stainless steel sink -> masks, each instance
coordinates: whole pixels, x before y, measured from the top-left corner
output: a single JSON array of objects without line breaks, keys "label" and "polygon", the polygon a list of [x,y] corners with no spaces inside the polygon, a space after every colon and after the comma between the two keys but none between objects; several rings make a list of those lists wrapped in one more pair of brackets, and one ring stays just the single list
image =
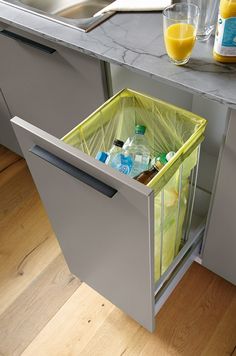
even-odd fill
[{"label": "stainless steel sink", "polygon": [[98,16],[93,17],[94,14],[108,5],[115,0],[0,0],[0,2],[6,3],[14,7],[16,7],[28,12],[35,13],[39,16],[44,17],[68,26],[87,32],[114,14],[114,12],[108,12]]}]

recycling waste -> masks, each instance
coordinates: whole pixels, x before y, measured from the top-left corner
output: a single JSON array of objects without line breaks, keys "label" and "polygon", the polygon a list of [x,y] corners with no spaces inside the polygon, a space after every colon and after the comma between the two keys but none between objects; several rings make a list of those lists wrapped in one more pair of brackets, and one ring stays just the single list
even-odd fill
[{"label": "recycling waste", "polygon": [[[108,166],[121,173],[120,178],[124,175],[124,185],[129,177],[136,190],[136,185],[143,183],[151,190],[154,203],[154,276],[156,283],[171,264],[188,238],[191,223],[192,209],[194,198],[193,190],[196,182],[200,145],[203,140],[206,123],[205,119],[195,114],[155,98],[128,89],[124,89],[112,97],[64,137],[63,141],[99,161],[96,166],[100,169],[104,167],[103,172],[112,178],[112,170]],[[112,199],[119,199],[119,195],[124,193],[119,191]],[[118,177],[114,175],[114,184]]]},{"label": "recycling waste", "polygon": [[157,155],[152,158],[148,145],[148,143],[144,135],[147,128],[143,125],[135,125],[135,134],[132,138],[128,137],[125,143],[121,140],[115,139],[111,148],[109,152],[99,151],[96,156],[96,159],[127,175],[144,184],[148,184],[151,180],[164,166],[164,165],[169,162],[176,153],[173,151],[166,153],[155,154]]}]

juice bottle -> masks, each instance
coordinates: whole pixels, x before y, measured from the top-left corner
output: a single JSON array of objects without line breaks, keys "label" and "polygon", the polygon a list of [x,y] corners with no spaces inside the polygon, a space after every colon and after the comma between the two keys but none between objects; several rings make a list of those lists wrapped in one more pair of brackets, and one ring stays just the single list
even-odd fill
[{"label": "juice bottle", "polygon": [[215,59],[220,62],[227,62],[236,63],[236,0],[221,0],[218,21],[216,31],[215,41],[213,54]]}]

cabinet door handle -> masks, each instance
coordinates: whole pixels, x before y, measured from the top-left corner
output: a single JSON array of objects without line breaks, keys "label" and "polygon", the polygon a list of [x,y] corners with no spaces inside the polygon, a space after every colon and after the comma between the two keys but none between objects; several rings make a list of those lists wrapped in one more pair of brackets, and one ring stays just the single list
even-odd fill
[{"label": "cabinet door handle", "polygon": [[15,33],[11,32],[7,30],[2,30],[0,33],[1,34],[5,36],[15,40],[23,43],[27,45],[37,49],[43,52],[50,54],[51,54],[57,51],[54,49],[39,43],[22,36]]},{"label": "cabinet door handle", "polygon": [[117,192],[117,190],[80,169],[74,166],[44,149],[37,145],[34,145],[29,151],[40,158],[54,166],[70,175],[75,178],[91,187],[106,196],[112,198]]}]

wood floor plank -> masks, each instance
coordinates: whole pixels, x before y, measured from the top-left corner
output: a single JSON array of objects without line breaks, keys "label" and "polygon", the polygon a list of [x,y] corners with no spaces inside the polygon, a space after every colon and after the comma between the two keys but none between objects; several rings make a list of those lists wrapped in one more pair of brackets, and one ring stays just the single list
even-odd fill
[{"label": "wood floor plank", "polygon": [[17,161],[21,159],[21,157],[4,147],[5,146],[0,145],[0,173],[8,167],[15,163]]},{"label": "wood floor plank", "polygon": [[202,356],[208,356],[212,355],[217,356],[225,356],[232,355],[230,356],[236,355],[236,295],[233,299],[220,323],[218,325],[215,331],[209,341],[205,350],[203,351]]},{"label": "wood floor plank", "polygon": [[0,278],[0,315],[30,284],[61,252],[50,225],[24,160],[20,160],[5,170],[0,175]]},{"label": "wood floor plank", "polygon": [[0,317],[1,332],[0,335],[0,354],[12,356],[16,356],[21,355],[22,351],[26,348],[48,322],[79,286],[80,284],[79,280],[70,273],[62,255],[60,255],[33,281],[5,311]]},{"label": "wood floor plank", "polygon": [[[214,331],[215,326],[219,323],[232,298],[236,295],[236,288],[202,267],[194,263],[191,269],[185,276],[183,280],[171,296],[169,300],[164,306],[156,319],[156,331],[153,335],[149,333],[135,323],[128,319],[128,317],[116,310],[111,313],[100,330],[96,333],[91,341],[82,352],[83,355],[92,355],[93,350],[96,350],[97,355],[105,356],[110,354],[117,355],[158,355],[201,355],[202,349],[208,342],[210,336]],[[115,319],[115,313],[120,317]],[[112,335],[112,341],[110,341],[109,335]],[[223,296],[224,301],[220,302]]]},{"label": "wood floor plank", "polygon": [[[93,337],[96,332],[101,326],[115,307],[108,301],[85,284],[84,282],[38,335],[22,354],[22,356],[30,356],[34,355],[41,356],[54,356],[83,355],[82,350]],[[95,349],[93,355],[97,354]]]},{"label": "wood floor plank", "polygon": [[227,282],[201,266],[195,263],[164,306],[157,318],[157,327],[156,334],[161,343],[157,346],[153,337],[146,344],[142,351],[143,355],[154,354],[158,351],[165,355],[180,355],[187,356],[192,355],[196,356],[201,355],[204,349],[224,315],[229,305],[236,294],[236,287]]},{"label": "wood floor plank", "polygon": [[[25,351],[24,356],[32,355],[37,351],[39,356],[44,355],[62,355],[104,356],[117,355],[134,356],[141,355],[145,356],[190,355],[201,355],[223,319],[228,308],[236,296],[236,288],[229,283],[198,265],[194,264],[161,311],[157,318],[157,328],[155,333],[151,334],[140,326],[119,309],[110,305],[109,313],[100,320],[100,325],[96,325],[95,330],[88,331],[84,324],[84,320],[92,315],[94,320],[94,299],[98,293],[85,286],[78,292],[79,298],[72,296],[64,306]],[[222,349],[224,356],[233,342],[230,337],[230,346],[227,340]],[[63,316],[71,321],[62,329]],[[86,300],[85,304],[80,302]],[[229,327],[233,328],[234,323]],[[75,316],[76,321],[72,321]],[[76,309],[76,315],[73,314]]]},{"label": "wood floor plank", "polygon": [[[81,351],[81,355],[86,356],[92,356],[96,351],[96,356],[125,355],[129,355],[130,348],[130,344],[135,340],[141,342],[145,341],[145,335],[150,337],[150,333],[143,328],[136,322],[128,316],[123,312],[117,308],[114,309],[108,316],[104,322],[93,337]],[[138,355],[137,353],[134,355]]]}]

